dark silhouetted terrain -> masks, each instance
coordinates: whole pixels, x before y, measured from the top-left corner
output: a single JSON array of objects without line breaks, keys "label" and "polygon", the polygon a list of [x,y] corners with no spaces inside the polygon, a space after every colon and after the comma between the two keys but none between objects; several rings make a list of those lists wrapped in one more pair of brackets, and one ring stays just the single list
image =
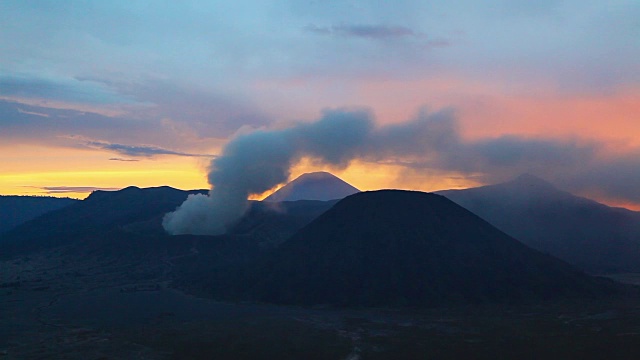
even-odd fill
[{"label": "dark silhouetted terrain", "polygon": [[293,201],[300,200],[320,200],[324,201],[337,199],[341,199],[349,195],[359,192],[359,190],[332,174],[325,172],[313,172],[304,174],[287,184],[263,200],[269,202]]},{"label": "dark silhouetted terrain", "polygon": [[212,294],[287,304],[325,304],[359,306],[430,306],[477,303],[526,302],[576,296],[591,296],[613,292],[612,282],[590,277],[557,259],[529,248],[443,196],[418,192],[388,190],[355,194],[344,199],[301,230],[268,257],[249,270],[245,266],[234,279],[234,273],[215,272],[219,277],[212,280]]},{"label": "dark silhouetted terrain", "polygon": [[[0,355],[9,359],[86,358],[205,359],[417,359],[429,354],[438,359],[476,358],[480,359],[519,358],[637,359],[640,355],[640,303],[634,289],[585,275],[558,260],[529,249],[443,197],[426,193],[393,191],[362,193],[337,201],[252,202],[248,213],[225,236],[166,235],[160,226],[163,215],[181,204],[190,192],[165,187],[147,189],[129,188],[114,192],[96,192],[87,199],[28,221],[0,238]],[[337,307],[309,307],[254,303],[333,304]],[[218,302],[210,297],[239,300]]]},{"label": "dark silhouetted terrain", "polygon": [[447,190],[439,193],[480,216],[498,228],[529,246],[562,259],[587,271],[598,273],[627,272],[640,272],[640,213],[620,208],[613,208],[557,189],[552,185],[532,175],[523,175],[512,181],[500,184],[462,190]]},{"label": "dark silhouetted terrain", "polygon": [[[79,201],[68,207],[45,214],[18,227],[0,237],[0,255],[7,256],[22,254],[73,244],[77,247],[96,248],[98,240],[106,242],[104,251],[112,251],[113,247],[123,239],[153,249],[159,241],[176,241],[164,232],[161,224],[163,215],[177,207],[192,193],[206,193],[206,190],[183,191],[169,187],[147,188],[128,187],[119,191],[96,191],[83,201]],[[332,206],[336,201],[304,201],[273,203],[251,202],[249,211],[230,231],[229,236],[251,237],[256,244],[261,243],[265,246],[274,246],[281,243],[295,232]]]},{"label": "dark silhouetted terrain", "polygon": [[333,206],[338,200],[323,201],[311,200],[299,200],[295,201],[286,201],[277,203],[269,202],[252,202],[249,210],[245,215],[236,225],[231,228],[229,234],[244,234],[259,238],[261,243],[265,244],[278,245],[285,241],[297,231],[306,225]]},{"label": "dark silhouetted terrain", "polygon": [[100,237],[104,234],[116,230],[126,230],[126,226],[133,226],[146,235],[161,232],[160,222],[165,213],[173,210],[182,203],[189,193],[202,192],[198,191],[187,192],[167,187],[141,189],[136,187],[129,187],[118,191],[94,191],[90,196],[83,200],[61,209],[47,213],[23,224],[6,233],[0,240],[1,245],[5,251],[3,255],[13,253],[25,253],[72,243],[80,239],[91,241],[91,237]]},{"label": "dark silhouetted terrain", "polygon": [[0,196],[0,233],[5,232],[25,222],[51,211],[63,208],[79,201],[79,200],[68,198],[61,198],[38,196]]}]

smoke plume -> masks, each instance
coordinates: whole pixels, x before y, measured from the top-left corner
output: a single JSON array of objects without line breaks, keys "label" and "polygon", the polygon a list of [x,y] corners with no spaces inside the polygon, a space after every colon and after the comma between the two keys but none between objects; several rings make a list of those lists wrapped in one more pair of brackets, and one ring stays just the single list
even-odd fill
[{"label": "smoke plume", "polygon": [[367,161],[397,161],[408,167],[415,168],[452,170],[470,174],[474,173],[495,174],[502,176],[513,176],[523,172],[542,173],[552,171],[558,174],[572,169],[575,164],[589,163],[598,149],[597,144],[547,139],[532,139],[513,137],[501,137],[472,142],[466,142],[461,139],[453,113],[449,108],[431,114],[423,110],[415,119],[405,123],[376,127],[372,116],[367,110],[325,110],[320,119],[312,123],[302,123],[289,128],[277,130],[261,130],[238,136],[226,145],[221,155],[211,162],[208,179],[212,187],[208,195],[191,195],[176,211],[166,214],[162,224],[169,234],[206,234],[213,235],[225,233],[247,210],[249,195],[262,193],[289,179],[290,167],[306,156],[330,165],[344,167],[355,158]]},{"label": "smoke plume", "polygon": [[284,130],[261,130],[239,136],[227,144],[222,154],[211,162],[208,178],[212,188],[208,196],[202,195],[192,195],[174,212],[167,214],[162,222],[165,230],[171,234],[221,234],[245,213],[248,205],[247,197],[251,194],[262,193],[287,180],[290,174],[290,167],[304,156],[310,156],[326,163],[338,166],[346,166],[350,160],[358,156],[369,139],[374,129],[372,117],[367,111],[352,111],[334,110],[324,112],[320,120],[313,123],[304,123]]}]

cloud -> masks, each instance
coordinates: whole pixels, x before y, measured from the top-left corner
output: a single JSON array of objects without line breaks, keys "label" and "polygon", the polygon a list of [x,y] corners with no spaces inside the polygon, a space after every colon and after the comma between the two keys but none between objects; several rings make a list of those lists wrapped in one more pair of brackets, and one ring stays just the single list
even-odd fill
[{"label": "cloud", "polygon": [[0,96],[12,98],[33,99],[47,99],[51,101],[61,101],[75,103],[81,103],[101,105],[112,104],[134,104],[133,99],[125,96],[110,88],[104,84],[76,78],[47,76],[31,74],[4,74],[0,73]]},{"label": "cloud", "polygon": [[428,48],[441,48],[448,47],[452,45],[452,41],[445,39],[441,38],[439,39],[433,39],[429,40],[425,43],[425,47]]},{"label": "cloud", "polygon": [[336,25],[328,27],[321,27],[314,25],[309,25],[304,28],[306,31],[322,35],[331,35],[349,37],[376,39],[384,39],[410,37],[422,37],[422,35],[409,28],[402,26],[369,25]]},{"label": "cloud", "polygon": [[[113,79],[137,79],[151,74],[163,79],[180,79],[195,86],[218,91],[250,92],[254,82],[279,77],[294,79],[307,74],[334,75],[341,80],[347,62],[371,76],[382,73],[401,77],[408,73],[430,80],[445,73],[479,82],[505,82],[510,85],[540,81],[566,86],[573,91],[595,90],[639,83],[637,60],[640,53],[637,30],[640,6],[636,0],[586,1],[507,1],[502,0],[439,2],[412,1],[388,2],[368,2],[348,1],[310,2],[288,1],[274,3],[246,2],[194,4],[160,4],[150,7],[134,2],[127,4],[114,2],[59,4],[47,1],[31,2],[5,0],[0,19],[4,26],[0,37],[4,55],[0,67],[9,71],[36,72],[45,68],[56,75],[91,76]],[[426,58],[419,53],[421,48],[408,46],[396,62],[377,55],[366,46],[326,41],[323,36],[309,37],[299,36],[301,27],[312,33],[373,40],[413,39],[425,34],[433,34],[461,45]],[[445,45],[450,41],[432,40],[431,45]],[[261,31],[246,31],[260,26]]]},{"label": "cloud", "polygon": [[44,117],[50,117],[50,115],[45,113],[32,112],[28,111],[18,108],[18,112],[24,114],[32,115]]},{"label": "cloud", "polygon": [[0,99],[0,137],[4,141],[19,141],[23,143],[34,142],[41,144],[61,144],[61,139],[72,134],[77,134],[89,138],[104,138],[114,141],[133,141],[143,134],[148,138],[154,139],[171,137],[161,133],[163,129],[152,121],[135,119],[119,116],[106,116],[95,112],[64,109],[42,106],[29,105],[19,102]]},{"label": "cloud", "polygon": [[225,232],[227,228],[243,215],[247,208],[247,197],[251,194],[263,192],[287,180],[291,165],[305,155],[315,157],[336,166],[346,166],[366,140],[374,125],[370,113],[363,111],[326,110],[319,120],[313,123],[298,124],[290,128],[278,130],[260,130],[240,135],[226,145],[221,156],[211,162],[208,178],[212,188],[208,196],[201,195],[191,196],[175,211],[164,216],[163,227],[171,234],[204,234],[217,235]]},{"label": "cloud", "polygon": [[141,160],[136,159],[118,158],[109,158],[108,160],[112,161],[129,162],[137,162]]},{"label": "cloud", "polygon": [[600,157],[568,174],[557,177],[557,183],[563,187],[571,190],[606,198],[611,200],[640,203],[640,149],[637,149],[621,156],[609,157]]},{"label": "cloud", "polygon": [[[600,157],[603,147],[602,143],[573,139],[531,138],[504,136],[471,141],[463,139],[459,132],[454,112],[450,108],[431,113],[423,109],[414,119],[404,123],[384,126],[376,126],[371,113],[365,110],[336,109],[324,111],[322,117],[315,122],[298,124],[286,129],[272,130],[260,130],[240,135],[226,145],[221,156],[211,162],[208,178],[212,187],[208,196],[201,195],[190,197],[175,211],[165,216],[163,225],[168,232],[174,234],[221,234],[245,213],[248,195],[262,193],[288,180],[292,166],[305,157],[336,167],[346,167],[354,159],[375,162],[400,162],[406,167],[423,171],[436,170],[448,170],[476,177],[490,183],[509,179],[523,173],[532,173],[550,179],[570,179],[574,176],[595,171],[600,175],[604,164],[614,170],[623,167],[622,184],[617,184],[617,190],[640,191],[640,167],[629,167],[629,163],[602,163]],[[607,184],[616,185],[615,181],[605,181],[601,189],[608,192]],[[569,184],[574,188],[580,185],[574,182]]]},{"label": "cloud", "polygon": [[[189,146],[196,143],[195,139],[218,138],[229,136],[243,125],[263,126],[271,122],[270,118],[243,96],[232,95],[153,76],[134,79],[122,79],[117,76],[88,75],[71,77],[36,74],[4,74],[0,71],[0,111],[4,117],[0,119],[0,131],[10,122],[16,131],[33,136],[45,131],[52,135],[80,134],[88,137],[105,138],[114,142],[122,142],[125,137],[140,136],[160,135],[164,138],[162,142],[181,140],[182,144],[175,145]],[[172,129],[164,127],[169,123],[176,125]],[[49,118],[48,122],[36,117]],[[180,128],[180,132],[175,132],[176,126]],[[94,131],[103,131],[100,136]]]},{"label": "cloud", "polygon": [[94,187],[64,186],[49,186],[45,187],[31,187],[34,188],[45,190],[47,194],[51,194],[74,193],[90,193],[97,190],[106,191],[115,191],[120,190],[120,188],[98,187]]},{"label": "cloud", "polygon": [[[194,154],[176,151],[148,145],[129,145],[105,142],[103,141],[87,141],[84,145],[88,147],[112,151],[124,155],[136,157],[151,157],[161,155],[168,155],[192,157],[206,157],[211,155]],[[130,161],[132,160],[126,160],[114,158],[110,160]]]},{"label": "cloud", "polygon": [[409,168],[427,171],[431,169],[454,171],[476,177],[487,183],[501,181],[526,172],[537,174],[546,178],[559,178],[560,174],[569,174],[596,162],[606,145],[597,141],[575,138],[529,137],[509,135],[471,140],[466,140],[461,136],[458,121],[452,108],[432,113],[423,108],[417,116],[408,122],[382,127],[371,140],[369,149],[365,150],[362,157],[371,161],[393,161]]},{"label": "cloud", "polygon": [[[636,95],[640,86],[638,27],[640,4],[637,0],[586,1],[486,1],[429,2],[419,1],[381,2],[286,1],[277,3],[239,2],[188,4],[166,2],[150,6],[134,2],[72,2],[7,0],[0,3],[0,49],[0,98],[15,100],[0,102],[0,142],[6,150],[11,143],[70,146],[67,135],[74,134],[112,144],[153,144],[158,148],[188,154],[205,153],[244,125],[268,128],[277,115],[286,124],[322,107],[355,104],[371,105],[397,122],[395,110],[426,102],[470,109],[500,117],[487,132],[499,133],[519,125],[518,115],[544,123],[554,132],[558,123],[575,123],[574,133],[600,129],[601,122],[619,129],[624,117],[632,129],[635,110],[631,105],[603,120],[570,118],[541,106],[539,112],[516,105],[508,117],[503,115],[504,101],[487,100],[486,95],[502,99],[555,98],[577,113],[622,91]],[[439,137],[423,134],[430,141],[414,143],[422,153],[411,152],[408,143],[385,143],[383,133],[397,131],[400,138],[413,136],[404,128],[378,128],[367,142],[379,141],[388,160],[364,151],[357,155],[376,161],[397,161],[420,169],[441,168],[497,179],[519,170],[544,171],[568,179],[580,169],[602,183],[612,184],[607,192],[632,195],[634,185],[614,178],[623,173],[634,179],[633,160],[603,157],[604,145],[576,139],[538,138],[508,136],[472,141],[461,138],[456,123],[420,121],[407,126],[445,132]],[[488,118],[463,118],[472,127],[488,126]],[[596,95],[577,105],[571,102],[583,94]],[[587,189],[597,185],[594,180],[581,186]],[[428,51],[435,47],[448,47],[439,51]],[[635,95],[628,102],[636,104]]]},{"label": "cloud", "polygon": [[[200,132],[198,128],[194,128],[189,121],[177,122],[161,115],[144,117],[133,114],[129,116],[108,116],[92,112],[30,105],[14,101],[0,100],[0,138],[3,145],[14,143],[62,147],[77,147],[79,142],[84,143],[99,139],[98,143],[91,145],[95,148],[100,148],[110,144],[136,144],[144,137],[145,142],[154,144],[159,149],[168,149],[177,148],[186,150],[172,152],[187,155],[197,155],[217,145],[220,140],[214,137],[215,130]],[[110,150],[119,150],[117,146]],[[140,149],[139,153],[146,150]]]},{"label": "cloud", "polygon": [[189,87],[180,83],[154,78],[149,78],[139,81],[122,81],[112,82],[108,80],[93,79],[97,82],[104,81],[128,96],[147,106],[131,109],[129,113],[138,118],[170,119],[174,122],[188,126],[200,137],[219,137],[232,135],[239,127],[248,125],[256,127],[264,126],[270,123],[271,119],[249,100],[241,96],[194,87]]},{"label": "cloud", "polygon": [[432,114],[424,110],[411,121],[381,128],[370,143],[372,148],[365,150],[361,157],[370,161],[395,164],[417,172],[436,170],[452,171],[486,184],[495,183],[511,179],[523,173],[532,173],[548,180],[568,191],[622,201],[640,202],[640,149],[632,148],[622,153],[610,153],[608,144],[598,140],[577,138],[530,137],[509,135],[471,140],[462,139],[455,113],[451,110],[444,110]]}]

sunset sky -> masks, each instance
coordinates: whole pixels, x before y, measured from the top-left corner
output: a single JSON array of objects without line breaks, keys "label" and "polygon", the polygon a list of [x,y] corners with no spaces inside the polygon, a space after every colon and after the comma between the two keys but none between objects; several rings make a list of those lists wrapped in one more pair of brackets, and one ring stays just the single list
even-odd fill
[{"label": "sunset sky", "polygon": [[612,204],[640,209],[640,1],[635,0],[339,1],[91,1],[3,0],[0,7],[0,193],[84,197],[94,189],[117,189],[131,185],[142,187],[166,185],[184,189],[207,188],[207,166],[230,139],[253,131],[281,129],[318,120],[327,109],[357,109],[370,113],[380,127],[408,122],[427,114],[446,112],[445,119],[434,126],[434,136],[426,136],[424,142],[444,143],[424,148],[424,156],[360,157],[345,167],[332,168],[306,158],[292,168],[292,177],[313,170],[329,170],[360,189],[399,188],[430,190],[468,187],[508,180],[524,172],[535,174],[568,191]]}]

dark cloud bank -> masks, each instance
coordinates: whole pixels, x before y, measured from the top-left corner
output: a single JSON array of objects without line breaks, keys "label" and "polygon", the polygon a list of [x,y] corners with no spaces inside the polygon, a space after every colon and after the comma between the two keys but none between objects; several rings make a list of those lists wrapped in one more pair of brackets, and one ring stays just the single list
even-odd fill
[{"label": "dark cloud bank", "polygon": [[115,191],[120,189],[118,188],[92,187],[83,186],[48,186],[44,187],[35,187],[35,188],[43,190],[48,194],[53,194],[76,193],[90,193],[94,191],[100,190],[105,191]]},{"label": "dark cloud bank", "polygon": [[460,136],[453,111],[449,109],[431,113],[423,111],[411,121],[400,124],[377,127],[371,114],[364,110],[326,110],[317,122],[299,124],[290,128],[277,130],[260,130],[239,136],[228,143],[220,156],[211,162],[208,178],[212,188],[209,195],[191,195],[176,211],[166,215],[162,224],[170,234],[221,234],[246,211],[250,194],[262,193],[287,180],[290,174],[290,168],[303,157],[311,157],[320,162],[338,167],[345,167],[354,159],[375,162],[398,162],[411,168],[449,170],[479,177],[486,182],[499,181],[527,172],[561,182],[575,190],[583,190],[592,186],[591,181],[580,180],[586,175],[601,174],[599,188],[613,196],[629,195],[628,185],[640,184],[640,171],[628,170],[625,178],[603,176],[612,168],[638,165],[634,158],[620,164],[602,159],[599,155],[604,145],[595,142],[542,138],[527,138],[507,136],[476,141],[464,141]]},{"label": "dark cloud bank", "polygon": [[[155,146],[147,145],[131,145],[112,143],[101,141],[88,141],[84,144],[88,147],[112,151],[124,155],[134,157],[151,157],[159,155],[170,155],[192,157],[203,157],[208,155],[194,154],[175,151]],[[108,160],[125,161],[137,161],[133,159],[112,158]]]},{"label": "dark cloud bank", "polygon": [[443,38],[432,38],[427,35],[404,26],[373,25],[369,24],[345,24],[329,26],[319,26],[311,24],[304,27],[304,31],[318,35],[331,36],[342,38],[366,39],[376,41],[382,41],[406,39],[415,39],[420,41],[428,48],[436,48],[447,47],[451,45],[450,41]]}]

